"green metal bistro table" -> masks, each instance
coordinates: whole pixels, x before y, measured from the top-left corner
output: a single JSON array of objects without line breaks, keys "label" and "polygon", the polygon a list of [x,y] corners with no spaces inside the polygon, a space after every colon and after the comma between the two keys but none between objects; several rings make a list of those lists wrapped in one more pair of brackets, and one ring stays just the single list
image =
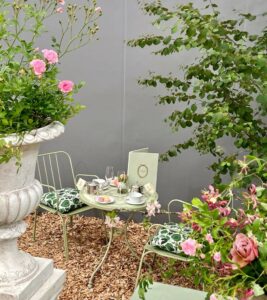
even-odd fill
[{"label": "green metal bistro table", "polygon": [[[117,193],[117,188],[112,187],[107,190],[103,191],[103,194],[114,197],[115,202],[108,204],[102,204],[96,201],[96,197],[102,194],[96,196],[87,193],[86,190],[80,192],[80,201],[90,206],[103,212],[116,211],[117,213],[124,212],[130,213],[126,221],[123,230],[125,242],[130,251],[136,258],[140,259],[135,250],[131,244],[128,239],[128,227],[129,223],[132,218],[134,213],[139,212],[144,212],[148,201],[151,199],[146,197],[143,204],[133,205],[126,202],[128,194],[121,194]],[[113,240],[115,227],[110,229],[109,239],[105,253],[92,274],[89,281],[88,287],[91,288],[93,287],[93,281],[96,274],[100,269],[106,259],[108,254]]]}]

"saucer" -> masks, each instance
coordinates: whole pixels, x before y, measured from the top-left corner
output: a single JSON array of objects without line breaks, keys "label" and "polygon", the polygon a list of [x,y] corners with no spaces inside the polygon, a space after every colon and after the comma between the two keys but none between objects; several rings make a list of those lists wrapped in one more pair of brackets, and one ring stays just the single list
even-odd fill
[{"label": "saucer", "polygon": [[140,201],[142,202],[137,203],[133,201],[128,197],[126,199],[126,203],[132,205],[141,205],[145,203],[145,199],[144,198]]}]

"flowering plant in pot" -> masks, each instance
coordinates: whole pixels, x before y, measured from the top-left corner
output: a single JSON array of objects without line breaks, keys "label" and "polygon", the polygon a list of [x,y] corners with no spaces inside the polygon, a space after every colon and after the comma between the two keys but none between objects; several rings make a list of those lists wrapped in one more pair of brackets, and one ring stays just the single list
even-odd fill
[{"label": "flowering plant in pot", "polygon": [[[72,81],[59,75],[59,66],[63,56],[87,44],[98,31],[97,20],[102,13],[95,0],[89,1],[84,1],[84,5],[75,5],[63,0],[20,0],[8,1],[0,0],[0,146],[0,272],[0,298],[16,299],[21,298],[17,293],[22,293],[24,289],[15,289],[18,284],[29,283],[25,285],[39,289],[33,280],[43,277],[40,262],[25,252],[19,251],[16,243],[18,238],[26,229],[26,225],[23,219],[37,208],[42,194],[42,187],[39,181],[35,180],[35,166],[40,143],[58,137],[64,130],[64,124],[84,107],[78,104],[74,104],[74,95],[82,87],[83,83],[76,84]],[[51,36],[51,45],[46,44],[44,48],[39,49],[40,37],[44,36],[43,42],[49,41],[49,30],[45,30],[52,17],[58,18],[60,36]],[[35,276],[38,271],[40,276]]]},{"label": "flowering plant in pot", "polygon": [[[254,297],[267,295],[267,206],[266,173],[267,165],[266,161],[250,156],[247,161],[239,161],[240,173],[227,185],[216,188],[212,186],[202,192],[202,199],[194,198],[191,204],[185,204],[180,216],[182,222],[194,229],[192,234],[180,246],[185,254],[192,258],[184,274],[195,277],[195,282],[203,284],[210,300],[223,299],[239,299],[246,300]],[[242,187],[248,186],[247,191]]]},{"label": "flowering plant in pot", "polygon": [[[20,0],[8,1],[0,0],[0,37],[1,41],[0,54],[0,136],[0,163],[9,161],[11,157],[20,153],[19,148],[10,147],[5,137],[14,133],[18,134],[22,137],[27,132],[47,125],[54,121],[65,122],[85,107],[78,104],[73,104],[73,96],[83,86],[83,82],[76,84],[72,81],[59,75],[59,65],[63,56],[87,44],[99,29],[95,21],[102,13],[95,0],[91,1],[85,1],[84,5],[79,5],[67,3],[63,0],[44,0],[32,1]],[[60,35],[49,36],[46,26],[52,17],[58,19]],[[45,49],[39,49],[38,44],[41,36],[45,36],[46,40],[51,39],[51,45],[46,45]]]}]

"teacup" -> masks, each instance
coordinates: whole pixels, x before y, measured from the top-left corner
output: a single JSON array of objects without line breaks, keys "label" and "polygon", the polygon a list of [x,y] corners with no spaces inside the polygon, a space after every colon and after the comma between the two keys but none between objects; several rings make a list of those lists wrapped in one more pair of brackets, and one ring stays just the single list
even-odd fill
[{"label": "teacup", "polygon": [[134,203],[138,204],[142,202],[142,199],[143,195],[141,193],[133,191],[133,193],[132,191],[129,195],[129,200],[133,203]]}]

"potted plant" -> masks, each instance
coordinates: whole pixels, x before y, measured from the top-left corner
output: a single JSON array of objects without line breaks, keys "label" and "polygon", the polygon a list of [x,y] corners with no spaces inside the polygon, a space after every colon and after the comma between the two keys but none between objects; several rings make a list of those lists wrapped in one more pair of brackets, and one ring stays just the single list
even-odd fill
[{"label": "potted plant", "polygon": [[[188,263],[188,267],[184,273],[188,276],[195,278],[195,282],[203,284],[205,289],[209,294],[209,300],[224,299],[241,299],[245,300],[253,298],[267,299],[267,191],[266,178],[267,162],[255,157],[250,157],[245,161],[239,161],[240,172],[229,184],[216,188],[212,186],[202,192],[202,199],[194,198],[191,204],[185,204],[183,210],[179,215],[184,224],[193,228],[193,233],[189,235],[187,240],[181,243],[180,246],[185,255],[191,256],[192,260]],[[248,185],[248,190],[242,189],[244,185]]]},{"label": "potted plant", "polygon": [[[59,73],[59,65],[63,56],[87,44],[94,36],[98,30],[96,20],[102,13],[95,0],[90,3],[86,0],[84,5],[66,4],[64,0],[46,0],[30,1],[22,0],[8,1],[0,0],[0,37],[1,41],[0,54],[0,207],[0,287],[12,287],[31,279],[38,270],[38,264],[31,256],[17,249],[16,240],[27,229],[22,219],[36,208],[42,194],[42,188],[39,182],[34,179],[36,160],[40,143],[54,138],[65,132],[63,124],[85,107],[74,103],[74,95],[82,87],[83,83],[76,84],[70,80],[65,80]],[[53,17],[58,19],[61,35],[51,37],[51,44],[42,49],[38,49],[38,40],[40,36],[47,35],[46,40],[50,39],[49,35],[45,30],[46,23]]]}]

